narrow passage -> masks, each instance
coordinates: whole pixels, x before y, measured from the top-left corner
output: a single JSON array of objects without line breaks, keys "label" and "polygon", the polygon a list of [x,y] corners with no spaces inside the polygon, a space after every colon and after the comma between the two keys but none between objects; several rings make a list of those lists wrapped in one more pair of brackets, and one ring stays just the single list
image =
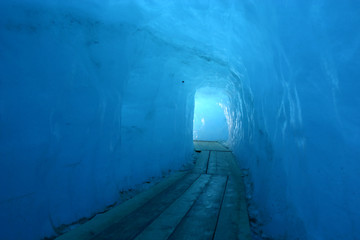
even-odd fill
[{"label": "narrow passage", "polygon": [[245,193],[240,170],[231,151],[218,142],[194,141],[196,160],[194,168],[188,171],[176,173],[150,189],[93,220],[59,238],[66,239],[118,240],[123,239],[149,240],[184,239],[214,239],[218,240],[227,239],[251,239],[251,236],[245,198]]}]

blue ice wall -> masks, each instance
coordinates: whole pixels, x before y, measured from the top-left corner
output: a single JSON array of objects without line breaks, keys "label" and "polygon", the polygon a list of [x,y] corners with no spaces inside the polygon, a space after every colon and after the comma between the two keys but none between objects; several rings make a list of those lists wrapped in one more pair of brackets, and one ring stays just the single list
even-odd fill
[{"label": "blue ice wall", "polygon": [[15,0],[0,2],[0,233],[2,239],[36,239],[57,234],[61,226],[95,214],[116,201],[120,191],[166,171],[179,168],[192,152],[192,141],[194,98],[196,90],[205,87],[219,88],[229,96],[228,112],[229,136],[228,142],[236,154],[243,168],[247,168],[250,210],[251,216],[256,218],[255,230],[258,236],[269,236],[275,239],[356,239],[359,234],[360,217],[359,165],[359,98],[360,34],[355,28],[360,25],[360,3],[353,1],[251,1],[214,0],[210,1],[96,1],[46,1]]},{"label": "blue ice wall", "polygon": [[0,6],[0,160],[0,239],[38,239],[61,233],[61,224],[69,224],[85,217],[90,217],[119,200],[119,192],[144,181],[151,176],[159,176],[171,169],[177,169],[189,159],[192,153],[192,117],[193,101],[187,101],[186,87],[175,73],[176,62],[171,65],[171,48],[163,47],[164,42],[140,25],[148,23],[142,18],[141,10],[130,3],[113,4],[100,2],[85,3],[57,2],[2,2]]},{"label": "blue ice wall", "polygon": [[243,124],[233,138],[233,147],[243,167],[249,168],[252,191],[251,195],[253,204],[252,213],[263,226],[264,235],[280,239],[357,239],[359,235],[360,214],[359,165],[360,148],[359,105],[360,47],[360,33],[354,29],[360,24],[360,4],[356,1],[284,1],[275,3],[269,1],[268,4],[250,4],[245,17],[251,30],[240,33],[246,40],[240,40],[233,45],[234,51],[243,60],[237,69],[244,69],[246,74],[242,81],[247,88],[243,95],[242,110],[239,119]]}]

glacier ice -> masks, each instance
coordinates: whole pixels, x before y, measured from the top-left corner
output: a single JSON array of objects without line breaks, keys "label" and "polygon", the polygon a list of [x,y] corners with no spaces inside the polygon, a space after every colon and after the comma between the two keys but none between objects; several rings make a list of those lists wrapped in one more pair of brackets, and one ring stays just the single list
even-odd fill
[{"label": "glacier ice", "polygon": [[36,239],[57,235],[62,224],[69,224],[81,218],[92,216],[117,200],[119,192],[167,171],[180,168],[192,154],[193,126],[196,91],[206,87],[218,89],[228,97],[224,106],[228,130],[226,138],[243,168],[248,169],[249,192],[252,217],[256,217],[264,235],[277,239],[355,239],[359,236],[360,214],[360,149],[360,98],[358,92],[360,88],[360,32],[356,30],[360,23],[360,1],[249,1],[218,0],[152,1],[145,0],[71,1],[7,0],[0,3],[0,239]]}]

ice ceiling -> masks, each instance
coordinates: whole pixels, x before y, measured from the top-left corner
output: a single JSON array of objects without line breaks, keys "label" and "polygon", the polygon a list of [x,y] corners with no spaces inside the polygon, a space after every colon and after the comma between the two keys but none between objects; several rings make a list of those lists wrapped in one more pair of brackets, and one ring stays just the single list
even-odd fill
[{"label": "ice ceiling", "polygon": [[279,1],[186,0],[182,1],[109,0],[73,1],[7,0],[0,3],[0,239],[36,239],[57,235],[62,224],[68,224],[101,211],[118,200],[119,192],[169,170],[180,168],[192,155],[192,146],[195,94],[197,90],[207,87],[220,89],[228,98],[226,107],[228,130],[228,143],[247,172],[248,193],[251,215],[255,220],[255,237],[271,237],[275,239],[355,239],[359,236],[360,214],[360,149],[360,94],[360,32],[356,30],[360,23],[360,2],[327,0]]}]

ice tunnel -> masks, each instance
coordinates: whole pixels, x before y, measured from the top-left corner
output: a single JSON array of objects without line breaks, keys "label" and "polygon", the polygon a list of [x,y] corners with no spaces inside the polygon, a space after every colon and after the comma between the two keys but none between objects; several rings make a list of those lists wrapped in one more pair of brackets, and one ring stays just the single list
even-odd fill
[{"label": "ice tunnel", "polygon": [[162,1],[138,0],[78,1],[2,0],[0,6],[0,239],[44,239],[56,236],[61,232],[61,227],[90,217],[116,202],[121,191],[167,171],[178,169],[190,159],[193,149],[193,130],[199,130],[196,97],[205,88],[213,89],[213,96],[224,97],[222,110],[224,114],[215,125],[220,126],[216,137],[227,142],[245,173],[248,207],[252,223],[254,239],[357,239],[360,235],[360,96],[360,33],[357,29],[360,24],[360,1],[310,0],[294,1],[206,0]]}]

